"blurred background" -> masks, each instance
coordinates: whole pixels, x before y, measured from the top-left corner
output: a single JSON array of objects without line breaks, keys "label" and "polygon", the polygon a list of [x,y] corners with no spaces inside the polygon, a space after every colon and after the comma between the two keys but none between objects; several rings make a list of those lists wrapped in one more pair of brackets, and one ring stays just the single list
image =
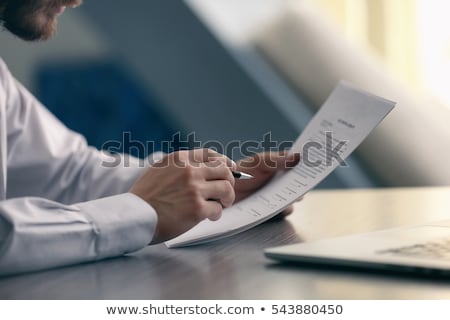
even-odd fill
[{"label": "blurred background", "polygon": [[[16,77],[70,128],[84,134],[90,144],[100,148],[109,140],[123,141],[121,149],[142,157],[155,150],[171,151],[188,146],[195,140],[209,147],[232,145],[237,141],[261,141],[268,132],[277,143],[293,141],[340,80],[347,80],[364,89],[398,102],[397,107],[370,136],[348,161],[349,166],[340,168],[321,184],[320,188],[350,188],[443,185],[450,185],[450,23],[446,15],[450,8],[447,0],[136,0],[131,5],[118,0],[99,1],[91,0],[76,10],[67,10],[59,20],[58,34],[51,41],[44,43],[25,43],[4,32],[0,32],[0,54]],[[238,150],[225,147],[224,152],[236,159],[244,156]],[[143,151],[135,141],[140,141],[147,145]]]}]

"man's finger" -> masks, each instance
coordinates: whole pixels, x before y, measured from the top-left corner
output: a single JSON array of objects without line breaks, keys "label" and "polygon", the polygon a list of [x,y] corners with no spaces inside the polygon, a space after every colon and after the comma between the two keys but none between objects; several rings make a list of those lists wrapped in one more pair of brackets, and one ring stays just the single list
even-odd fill
[{"label": "man's finger", "polygon": [[210,201],[206,201],[205,205],[205,209],[208,213],[207,217],[206,218],[212,221],[216,221],[220,219],[222,215],[223,208],[222,204],[217,201],[213,200],[208,200]]},{"label": "man's finger", "polygon": [[215,151],[211,149],[195,149],[190,151],[190,160],[196,162],[208,163],[209,162],[213,163],[217,161],[221,161],[227,164],[228,167],[233,168],[235,167],[235,162],[226,156]]},{"label": "man's finger", "polygon": [[209,181],[218,180],[225,180],[229,182],[233,187],[235,183],[235,181],[231,169],[225,164],[222,162],[217,162],[214,164],[203,164],[204,166],[202,170],[204,170],[203,175],[205,180]]},{"label": "man's finger", "polygon": [[221,203],[224,208],[229,207],[232,205],[235,199],[235,194],[233,186],[227,181],[221,180],[215,180],[217,181],[212,181],[205,183],[204,187],[201,192],[203,197],[208,200],[215,200],[220,203]]}]

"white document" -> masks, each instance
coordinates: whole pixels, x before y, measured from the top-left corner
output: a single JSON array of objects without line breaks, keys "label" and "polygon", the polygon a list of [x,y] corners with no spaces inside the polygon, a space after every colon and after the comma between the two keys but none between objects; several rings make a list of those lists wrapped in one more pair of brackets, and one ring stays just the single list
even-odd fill
[{"label": "white document", "polygon": [[231,236],[249,229],[271,218],[297,200],[313,188],[334,170],[338,166],[341,159],[345,160],[394,107],[395,103],[357,89],[345,83],[340,83],[336,88],[299,137],[292,147],[291,152],[301,153],[303,160],[295,167],[278,175],[262,188],[247,198],[224,210],[221,219],[214,222],[205,220],[190,230],[166,243],[169,248],[186,246],[199,244]]}]

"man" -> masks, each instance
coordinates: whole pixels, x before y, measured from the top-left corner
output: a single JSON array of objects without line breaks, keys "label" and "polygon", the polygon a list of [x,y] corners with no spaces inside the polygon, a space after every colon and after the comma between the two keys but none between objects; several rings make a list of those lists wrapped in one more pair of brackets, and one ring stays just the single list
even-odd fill
[{"label": "man", "polygon": [[[220,218],[223,209],[248,195],[261,186],[280,168],[285,168],[297,162],[299,157],[282,154],[261,154],[236,164],[224,156],[209,150],[202,149],[177,152],[165,156],[148,168],[140,168],[134,158],[129,167],[108,168],[101,163],[109,159],[108,155],[87,146],[84,138],[67,129],[42,106],[25,88],[12,77],[4,63],[0,61],[0,275],[38,270],[111,257],[138,250],[149,244],[158,243],[172,238],[190,229],[204,219],[216,220]],[[33,41],[49,39],[56,31],[57,19],[67,7],[78,7],[82,0],[0,0],[0,20],[5,28],[22,39]],[[250,181],[235,181],[230,171],[243,169],[256,177]]]}]

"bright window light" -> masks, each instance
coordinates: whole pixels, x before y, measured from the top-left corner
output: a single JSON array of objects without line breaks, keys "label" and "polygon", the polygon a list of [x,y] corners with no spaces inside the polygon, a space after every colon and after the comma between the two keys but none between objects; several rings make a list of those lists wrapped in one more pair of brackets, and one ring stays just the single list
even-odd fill
[{"label": "bright window light", "polygon": [[450,20],[449,16],[450,8],[450,1],[446,0],[417,0],[418,51],[419,66],[419,70],[424,86],[444,104],[450,108]]}]

